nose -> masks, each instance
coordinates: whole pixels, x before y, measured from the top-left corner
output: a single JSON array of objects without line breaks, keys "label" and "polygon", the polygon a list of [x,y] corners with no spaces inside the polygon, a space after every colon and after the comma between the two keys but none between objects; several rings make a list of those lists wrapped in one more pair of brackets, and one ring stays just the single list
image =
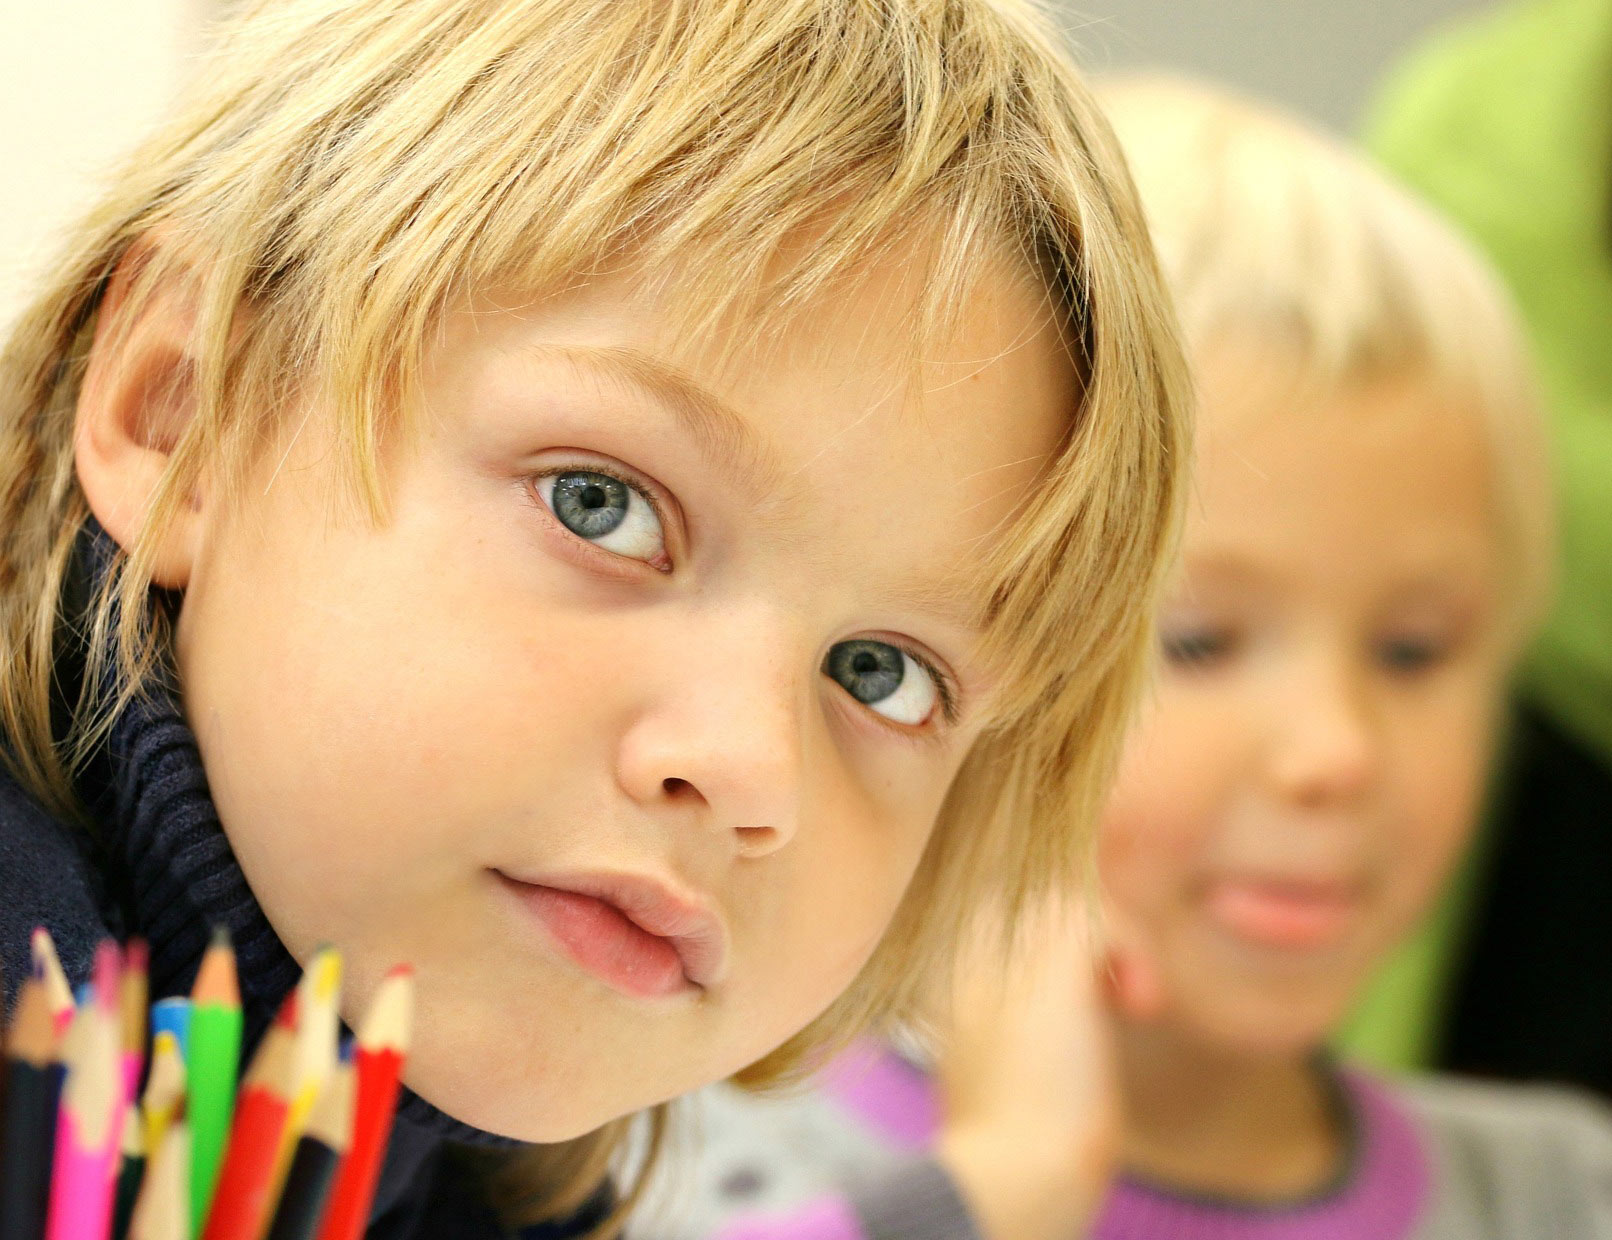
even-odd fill
[{"label": "nose", "polygon": [[1378,722],[1364,676],[1355,674],[1346,655],[1315,658],[1290,681],[1287,692],[1274,697],[1281,705],[1272,722],[1270,776],[1279,794],[1291,804],[1320,810],[1350,805],[1368,792],[1378,774],[1381,756]]},{"label": "nose", "polygon": [[728,840],[738,856],[758,859],[783,849],[797,833],[801,811],[804,739],[810,690],[803,656],[794,660],[786,623],[764,615],[732,616],[725,623],[701,625],[664,650],[651,692],[643,699],[620,739],[616,762],[616,782],[632,800],[650,810],[679,812]]}]

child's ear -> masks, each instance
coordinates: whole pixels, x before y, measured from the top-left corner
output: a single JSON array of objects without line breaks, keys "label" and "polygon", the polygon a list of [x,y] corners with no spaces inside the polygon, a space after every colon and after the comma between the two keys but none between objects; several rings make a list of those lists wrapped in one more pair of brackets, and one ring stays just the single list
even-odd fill
[{"label": "child's ear", "polygon": [[[75,430],[75,469],[93,515],[120,546],[131,549],[144,524],[176,446],[195,413],[196,389],[191,337],[196,318],[195,281],[189,268],[157,286],[135,306],[130,295],[141,268],[156,256],[154,242],[144,241],[132,246],[111,277],[100,308],[93,345],[77,403]],[[190,494],[153,550],[152,581],[159,586],[178,589],[188,584],[204,513],[201,493]]]}]

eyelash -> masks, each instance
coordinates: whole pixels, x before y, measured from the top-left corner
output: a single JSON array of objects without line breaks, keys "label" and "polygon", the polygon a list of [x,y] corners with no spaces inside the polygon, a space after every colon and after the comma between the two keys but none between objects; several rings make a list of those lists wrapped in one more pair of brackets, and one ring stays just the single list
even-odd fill
[{"label": "eyelash", "polygon": [[662,569],[641,560],[599,547],[565,527],[537,491],[541,480],[579,472],[597,474],[615,480],[649,505],[661,530],[668,560],[672,561],[671,534],[673,527],[666,507],[653,488],[641,480],[628,477],[620,467],[577,461],[546,467],[525,477],[524,486],[533,503],[555,523],[566,538],[586,549],[586,554],[605,557],[612,563],[639,564],[661,573],[670,573],[675,567],[675,561]]},{"label": "eyelash", "polygon": [[[607,557],[611,562],[645,563],[596,546],[562,526],[538,493],[537,486],[541,480],[575,472],[596,473],[612,479],[630,490],[650,506],[665,538],[671,528],[665,506],[652,488],[637,480],[625,476],[625,471],[604,467],[596,463],[579,461],[547,467],[526,477],[526,488],[534,503],[550,517],[570,541],[586,549],[587,554]],[[887,643],[912,659],[930,678],[936,689],[940,715],[948,725],[955,724],[959,716],[959,694],[953,679],[932,660],[910,643],[891,640]],[[865,707],[864,713],[874,716],[881,724],[900,735],[911,737],[924,730],[897,723]],[[671,572],[676,565],[671,565],[657,572]]]},{"label": "eyelash", "polygon": [[[911,645],[901,641],[891,641],[887,643],[901,651],[921,667],[934,683],[939,704],[939,713],[948,726],[955,724],[959,716],[957,688],[953,679],[932,660]],[[886,717],[870,711],[882,721],[910,735],[914,732],[913,728],[896,723]]]}]

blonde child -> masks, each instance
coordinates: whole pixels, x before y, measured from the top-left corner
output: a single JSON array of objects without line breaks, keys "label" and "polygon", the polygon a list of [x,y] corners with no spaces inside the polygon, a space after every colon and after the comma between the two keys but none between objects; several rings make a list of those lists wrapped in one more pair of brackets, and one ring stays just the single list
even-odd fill
[{"label": "blonde child", "polygon": [[[1093,1054],[1089,969],[1069,928],[1049,919],[1044,945],[1005,998],[978,976],[958,1000],[955,1040],[941,1054],[938,1093],[901,1057],[869,1048],[833,1066],[820,1093],[776,1120],[727,1094],[714,1097],[704,1125],[724,1142],[692,1202],[704,1218],[684,1232],[649,1221],[641,1234],[832,1240],[916,1236],[1125,1240],[1555,1240],[1612,1235],[1612,1124],[1596,1104],[1568,1093],[1428,1080],[1390,1084],[1331,1062],[1325,1047],[1374,969],[1428,906],[1473,825],[1509,669],[1545,598],[1552,550],[1540,427],[1516,328],[1493,278],[1453,232],[1337,144],[1256,107],[1191,86],[1135,82],[1107,94],[1179,303],[1201,390],[1199,465],[1180,562],[1159,618],[1161,669],[1104,813],[1099,875],[1112,923],[1110,1002],[1118,1104],[1117,1177],[1099,1202],[1101,1143],[1090,1130],[1103,1095],[1075,1064]],[[1030,1218],[999,1226],[1001,1185],[955,1159],[958,1132],[1017,1131],[1027,1167],[1038,1167],[1047,1132],[1087,1132],[1088,1163],[1057,1166],[1038,1191],[1093,1203],[1090,1229],[1043,1230]],[[785,1144],[796,1161],[775,1171],[766,1154]]]},{"label": "blonde child", "polygon": [[263,0],[219,32],[189,104],[124,167],[8,343],[0,376],[0,714],[8,774],[0,784],[0,969],[14,986],[34,923],[54,932],[75,982],[105,932],[146,936],[157,996],[186,988],[214,924],[233,932],[251,1045],[316,944],[344,952],[350,1015],[396,962],[416,969],[417,1029],[373,1235],[491,1235],[490,1201],[522,1221],[607,1201],[600,1184],[627,1117],[731,1073],[777,1076],[808,1051],[906,1006],[991,874],[1028,894],[1072,871],[1146,653],[1148,607],[1169,541],[1184,442],[1183,372],[1144,226],[1104,123],[1038,18],[1015,0]]}]

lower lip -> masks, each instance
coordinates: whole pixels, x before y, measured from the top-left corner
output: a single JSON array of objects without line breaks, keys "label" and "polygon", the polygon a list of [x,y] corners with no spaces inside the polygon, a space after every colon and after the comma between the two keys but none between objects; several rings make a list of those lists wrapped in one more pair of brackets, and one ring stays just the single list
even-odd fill
[{"label": "lower lip", "polygon": [[696,988],[684,973],[681,957],[669,941],[643,930],[608,902],[579,893],[502,879],[572,961],[613,988],[634,998],[660,998]]},{"label": "lower lip", "polygon": [[1346,935],[1360,903],[1355,889],[1341,884],[1310,884],[1244,880],[1219,880],[1210,885],[1205,900],[1210,916],[1233,935],[1258,946],[1288,950],[1315,950],[1333,946]]}]

